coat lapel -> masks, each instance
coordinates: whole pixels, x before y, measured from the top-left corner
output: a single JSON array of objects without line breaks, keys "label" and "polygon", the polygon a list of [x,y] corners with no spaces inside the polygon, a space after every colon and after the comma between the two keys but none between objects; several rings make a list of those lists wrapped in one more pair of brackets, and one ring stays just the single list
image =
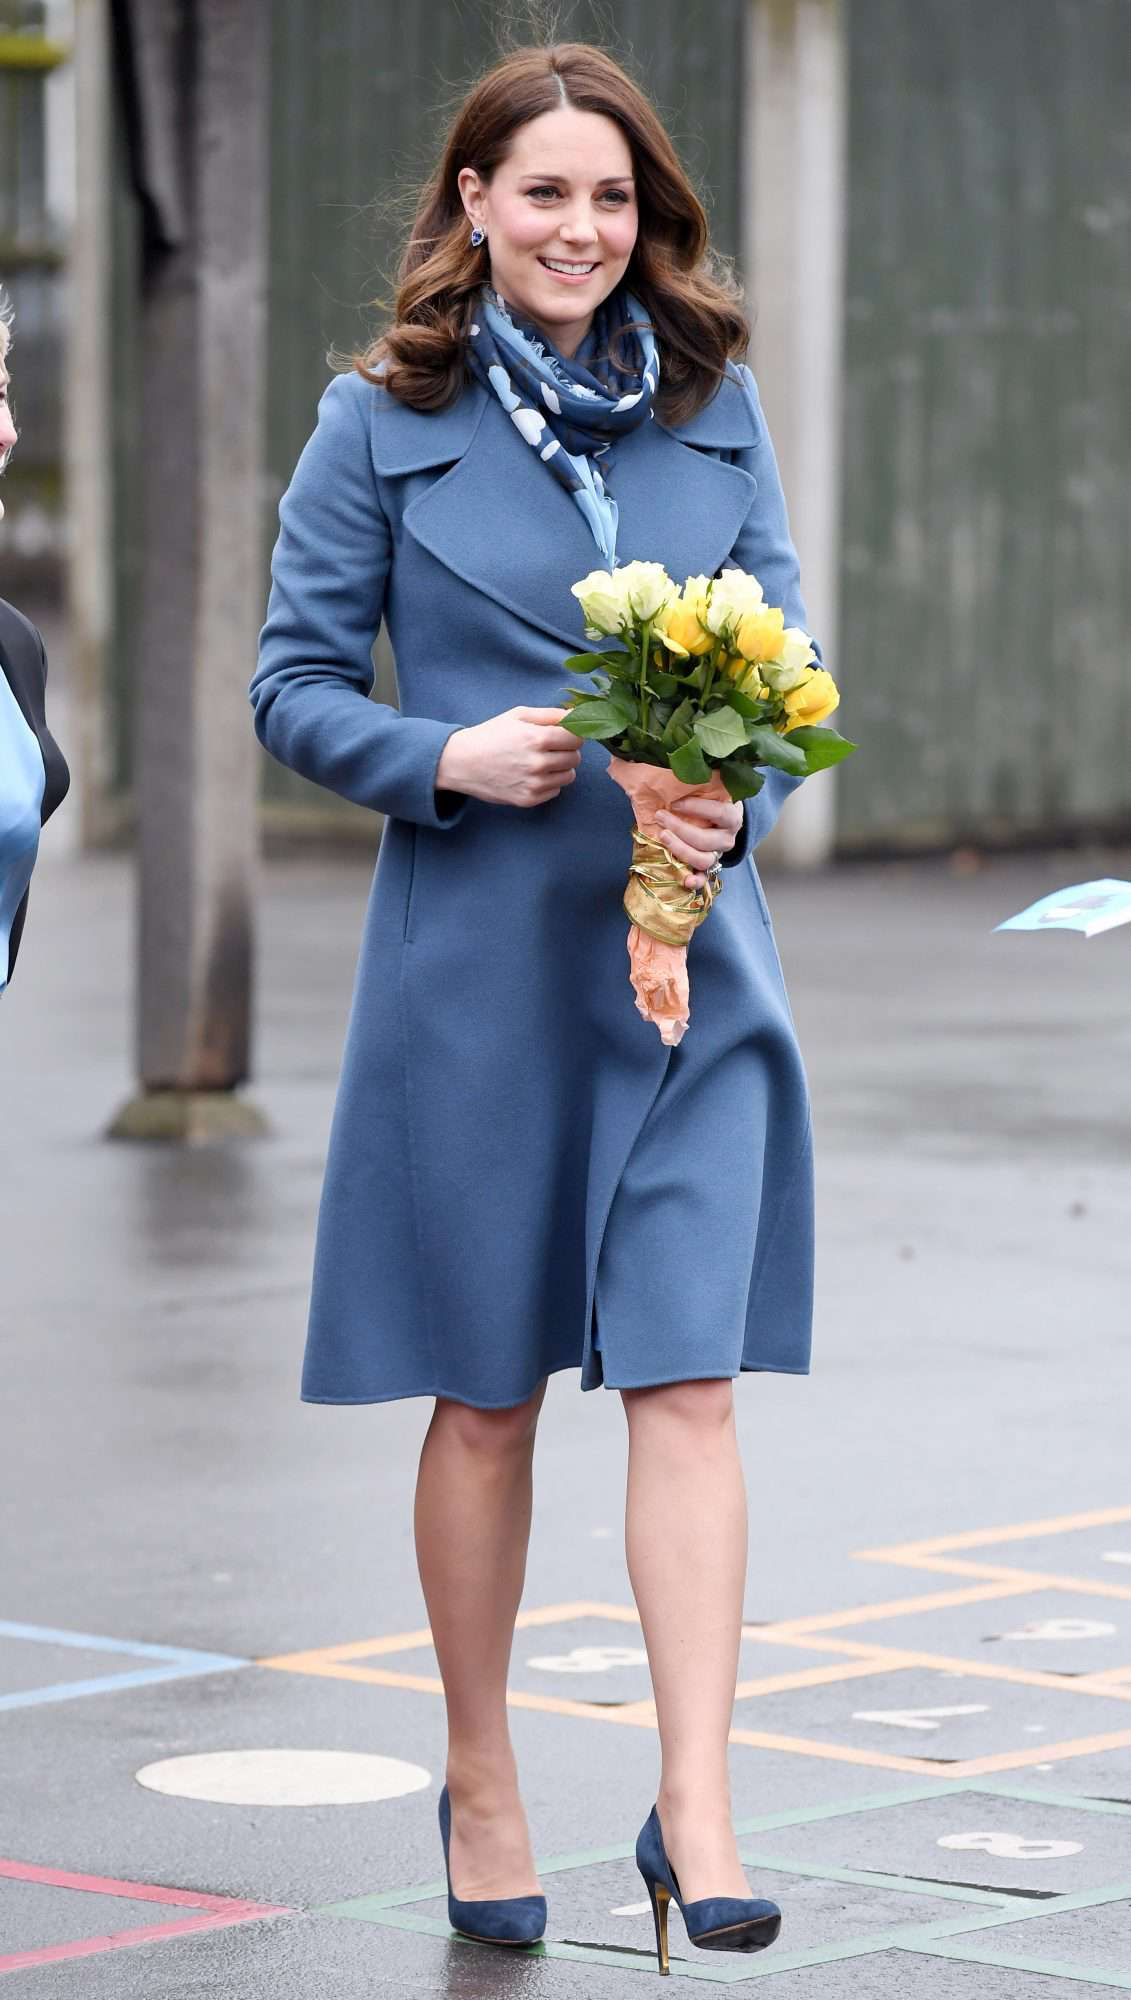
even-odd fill
[{"label": "coat lapel", "polygon": [[[417,542],[462,579],[575,651],[585,646],[581,612],[569,586],[601,563],[599,553],[577,505],[518,434],[496,398],[474,382],[448,411],[422,414],[386,400],[374,432],[378,471],[392,476],[456,461],[409,502],[403,524]],[[749,404],[738,382],[728,379],[705,409],[676,429],[651,419],[615,444],[608,484],[619,508],[617,561],[660,560],[677,581],[692,573],[714,574],[730,554],[757,489],[753,475],[714,456],[714,451],[752,443],[758,436]]]}]

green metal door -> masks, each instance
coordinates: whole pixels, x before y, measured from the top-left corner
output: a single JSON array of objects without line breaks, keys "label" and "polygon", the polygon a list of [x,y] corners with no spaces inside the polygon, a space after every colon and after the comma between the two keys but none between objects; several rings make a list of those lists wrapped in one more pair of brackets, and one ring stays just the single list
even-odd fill
[{"label": "green metal door", "polygon": [[841,652],[848,718],[863,750],[844,767],[840,789],[842,847],[1002,838],[1129,822],[1131,749],[1130,395],[1127,364],[1131,279],[1131,5],[1110,0],[850,0],[850,144]]}]

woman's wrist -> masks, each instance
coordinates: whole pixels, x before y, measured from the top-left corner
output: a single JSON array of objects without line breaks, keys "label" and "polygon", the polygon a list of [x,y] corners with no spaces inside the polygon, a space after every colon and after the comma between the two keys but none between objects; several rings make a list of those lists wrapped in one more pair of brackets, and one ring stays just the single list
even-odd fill
[{"label": "woman's wrist", "polygon": [[466,725],[459,725],[448,738],[443,746],[437,766],[434,783],[436,791],[460,792],[464,790],[467,772],[460,754],[463,746],[457,743],[457,739],[464,734]]}]

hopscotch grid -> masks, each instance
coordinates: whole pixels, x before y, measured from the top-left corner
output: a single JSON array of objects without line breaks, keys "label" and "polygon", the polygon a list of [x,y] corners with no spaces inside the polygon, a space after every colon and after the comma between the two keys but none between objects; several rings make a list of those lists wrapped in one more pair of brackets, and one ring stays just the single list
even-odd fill
[{"label": "hopscotch grid", "polygon": [[[1052,1970],[1041,1962],[993,1956],[987,1948],[964,1942],[968,1937],[1081,1909],[1098,1908],[1131,1895],[1131,1885],[1119,1882],[1034,1903],[1003,1891],[965,1889],[953,1884],[929,1884],[871,1871],[842,1870],[749,1851],[749,1834],[896,1808],[939,1797],[940,1786],[930,1784],[815,1808],[762,1816],[736,1827],[748,1863],[786,1874],[876,1888],[939,1902],[987,1903],[987,1913],[899,1925],[829,1945],[776,1953],[755,1967],[719,1972],[672,1958],[672,1973],[730,1985],[893,1950],[1025,1970]],[[443,1897],[446,1884],[436,1882],[325,1906],[312,1913],[443,1936],[451,1942],[468,1943],[439,1918],[426,1916],[412,1906]],[[950,1787],[952,1797],[1003,1797],[1116,1816],[1131,1816],[1131,1808],[1015,1785],[959,1783]],[[526,1954],[614,1965],[626,1971],[653,1970],[652,1953],[543,1941]],[[538,1863],[541,1875],[581,1868],[633,1855],[633,1842],[551,1859]],[[1055,1975],[1077,1982],[1131,1985],[1130,1981],[1074,1965],[1055,1968]]]}]

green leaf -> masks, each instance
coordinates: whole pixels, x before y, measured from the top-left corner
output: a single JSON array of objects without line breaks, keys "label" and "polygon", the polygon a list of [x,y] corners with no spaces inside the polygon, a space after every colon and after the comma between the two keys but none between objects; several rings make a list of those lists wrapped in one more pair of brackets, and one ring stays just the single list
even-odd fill
[{"label": "green leaf", "polygon": [[690,699],[686,698],[673,711],[664,727],[662,739],[665,749],[679,748],[690,739],[694,708]]},{"label": "green leaf", "polygon": [[834,766],[853,753],[858,746],[844,738],[834,729],[815,726],[804,726],[791,731],[785,741],[801,750],[805,754],[807,771],[811,773]]},{"label": "green leaf", "polygon": [[592,673],[602,662],[602,655],[598,652],[585,652],[568,657],[562,664],[563,672]]},{"label": "green leaf", "polygon": [[607,700],[622,718],[624,724],[639,722],[640,710],[639,696],[626,683],[615,681],[610,684],[607,693]]},{"label": "green leaf", "polygon": [[693,738],[679,748],[669,753],[667,762],[670,768],[681,781],[688,784],[706,783],[711,775],[711,768],[708,764],[699,743]]},{"label": "green leaf", "polygon": [[670,698],[676,695],[679,689],[680,681],[678,676],[662,671],[651,669],[648,676],[649,685],[661,696],[665,698]]},{"label": "green leaf", "polygon": [[615,651],[602,654],[601,660],[608,674],[618,681],[637,681],[639,676],[638,671],[638,662],[633,655],[623,651]]},{"label": "green leaf", "polygon": [[797,749],[785,738],[768,725],[746,722],[745,727],[745,739],[748,746],[759,760],[772,767],[792,775],[805,775],[809,768],[804,751]]},{"label": "green leaf", "polygon": [[607,697],[588,697],[576,706],[563,721],[562,726],[581,738],[604,740],[620,735],[625,728],[625,719]]},{"label": "green leaf", "polygon": [[703,750],[716,757],[726,757],[746,742],[748,724],[732,707],[725,706],[697,717],[694,723],[694,734]]},{"label": "green leaf", "polygon": [[767,714],[766,704],[755,701],[750,697],[742,693],[738,689],[732,688],[725,695],[726,702],[736,713],[745,718],[760,720]]},{"label": "green leaf", "polygon": [[763,774],[749,765],[733,760],[723,760],[718,767],[723,778],[732,801],[738,802],[747,797],[755,797],[765,783]]},{"label": "green leaf", "polygon": [[628,727],[625,733],[631,746],[639,750],[659,753],[662,747],[660,736],[651,729],[646,730],[636,723]]}]

